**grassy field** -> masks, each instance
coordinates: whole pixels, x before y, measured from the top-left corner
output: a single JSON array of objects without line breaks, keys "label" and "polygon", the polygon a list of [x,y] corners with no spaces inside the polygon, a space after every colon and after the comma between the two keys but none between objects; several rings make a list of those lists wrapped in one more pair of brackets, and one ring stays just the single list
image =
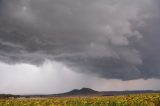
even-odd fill
[{"label": "grassy field", "polygon": [[160,94],[140,94],[138,95],[134,95],[120,96],[102,97],[79,97],[61,98],[33,98],[27,99],[23,98],[15,99],[1,99],[0,102],[0,106],[160,106]]}]

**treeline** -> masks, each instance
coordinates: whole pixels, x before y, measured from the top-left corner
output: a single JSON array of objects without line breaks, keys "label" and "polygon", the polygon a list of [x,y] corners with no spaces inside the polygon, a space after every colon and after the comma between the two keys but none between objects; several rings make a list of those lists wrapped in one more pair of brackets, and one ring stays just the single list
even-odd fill
[{"label": "treeline", "polygon": [[5,94],[0,94],[0,99],[4,99],[15,98],[19,98],[21,96],[17,95]]},{"label": "treeline", "polygon": [[108,91],[104,92],[103,91],[103,96],[111,96],[124,95],[136,94],[140,94],[153,93],[160,93],[160,91],[144,90],[138,90],[136,91],[110,91],[106,92]]}]

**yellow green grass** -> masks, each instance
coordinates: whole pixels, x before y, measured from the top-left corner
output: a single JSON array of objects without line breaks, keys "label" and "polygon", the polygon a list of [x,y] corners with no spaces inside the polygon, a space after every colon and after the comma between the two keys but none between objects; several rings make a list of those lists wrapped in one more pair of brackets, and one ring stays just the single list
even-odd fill
[{"label": "yellow green grass", "polygon": [[0,102],[0,106],[160,106],[160,94],[137,94],[139,95],[134,95],[120,96],[102,97],[76,97],[52,98],[33,98],[27,99],[23,98],[15,99],[1,99]]}]

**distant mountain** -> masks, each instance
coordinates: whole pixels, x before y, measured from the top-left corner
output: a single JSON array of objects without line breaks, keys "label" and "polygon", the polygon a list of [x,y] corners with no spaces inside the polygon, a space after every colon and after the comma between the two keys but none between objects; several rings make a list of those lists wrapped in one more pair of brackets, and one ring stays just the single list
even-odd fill
[{"label": "distant mountain", "polygon": [[89,88],[83,88],[81,89],[75,89],[69,92],[63,94],[73,95],[86,94],[94,94],[99,92]]}]

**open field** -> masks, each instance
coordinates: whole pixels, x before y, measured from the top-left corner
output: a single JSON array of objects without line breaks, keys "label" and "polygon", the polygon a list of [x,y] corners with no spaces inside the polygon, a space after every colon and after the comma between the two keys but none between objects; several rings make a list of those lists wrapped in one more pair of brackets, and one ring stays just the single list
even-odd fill
[{"label": "open field", "polygon": [[68,98],[64,97],[50,98],[28,98],[30,99],[25,98],[9,99],[1,99],[0,102],[0,106],[160,106],[160,94],[139,94],[135,95],[120,96],[98,97],[72,97]]}]

